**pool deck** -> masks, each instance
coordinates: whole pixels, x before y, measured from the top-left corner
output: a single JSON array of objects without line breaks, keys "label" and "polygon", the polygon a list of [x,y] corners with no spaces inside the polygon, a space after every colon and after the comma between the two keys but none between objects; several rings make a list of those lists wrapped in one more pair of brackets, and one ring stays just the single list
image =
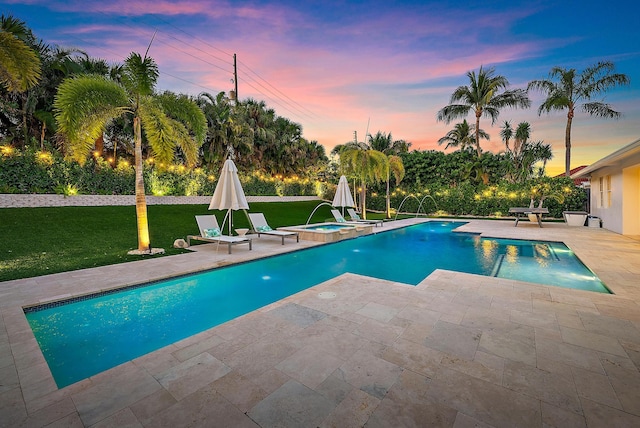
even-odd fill
[{"label": "pool deck", "polygon": [[[254,251],[238,247],[230,255],[213,244],[200,245],[194,253],[0,283],[0,426],[103,427],[406,427],[418,426],[467,427],[640,427],[640,241],[600,229],[545,222],[544,229],[526,221],[513,228],[513,221],[472,220],[460,229],[493,237],[564,241],[615,294],[611,295],[438,270],[416,287],[350,274],[340,276],[231,321],[67,387],[58,390],[23,313],[22,306],[147,281],[316,245],[311,241],[285,242],[266,236],[254,239]],[[420,220],[395,221],[398,227]],[[387,222],[381,232],[395,226]]]}]

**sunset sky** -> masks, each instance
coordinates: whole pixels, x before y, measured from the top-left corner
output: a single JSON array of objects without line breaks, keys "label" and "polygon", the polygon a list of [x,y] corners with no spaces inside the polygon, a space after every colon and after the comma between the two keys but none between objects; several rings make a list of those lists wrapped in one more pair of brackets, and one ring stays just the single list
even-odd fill
[{"label": "sunset sky", "polygon": [[[412,150],[444,149],[436,141],[455,125],[436,122],[436,112],[447,104],[455,87],[468,84],[467,71],[490,66],[509,79],[512,88],[525,88],[530,80],[546,78],[552,66],[581,69],[603,60],[614,61],[617,72],[628,74],[632,85],[610,91],[603,99],[625,115],[619,120],[591,118],[580,112],[575,115],[573,133],[572,167],[589,164],[640,137],[640,3],[628,0],[612,2],[543,0],[466,2],[462,1],[212,1],[124,0],[96,1],[78,0],[4,0],[0,2],[0,12],[23,19],[36,35],[51,44],[80,48],[91,56],[121,63],[131,51],[143,54],[157,30],[149,53],[161,68],[158,89],[196,95],[202,92],[216,93],[233,89],[233,53],[237,54],[239,97],[263,100],[279,114],[303,125],[304,137],[324,145],[328,152],[336,145],[352,140],[356,130],[361,141],[366,133],[391,132],[394,138],[412,142]],[[495,126],[486,118],[480,124],[492,139],[482,143],[485,150],[502,150],[498,127],[507,119],[514,125],[524,120],[532,124],[532,139],[552,144],[555,157],[547,169],[551,176],[564,171],[564,134],[567,112],[537,115],[542,96],[532,92],[532,107],[526,111],[503,110]]]}]

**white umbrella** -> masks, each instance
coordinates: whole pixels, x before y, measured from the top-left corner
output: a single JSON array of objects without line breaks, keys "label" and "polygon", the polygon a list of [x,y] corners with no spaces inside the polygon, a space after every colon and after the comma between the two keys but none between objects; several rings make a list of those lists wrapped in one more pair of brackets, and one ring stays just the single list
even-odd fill
[{"label": "white umbrella", "polygon": [[249,209],[248,203],[243,190],[237,173],[238,169],[231,159],[227,159],[224,164],[208,209],[228,210],[229,220],[229,235],[231,235],[232,221],[232,210],[245,209]]},{"label": "white umbrella", "polygon": [[342,207],[342,212],[344,216],[344,207],[353,207],[355,204],[352,196],[350,192],[347,178],[343,174],[340,178],[332,204],[335,207]]}]

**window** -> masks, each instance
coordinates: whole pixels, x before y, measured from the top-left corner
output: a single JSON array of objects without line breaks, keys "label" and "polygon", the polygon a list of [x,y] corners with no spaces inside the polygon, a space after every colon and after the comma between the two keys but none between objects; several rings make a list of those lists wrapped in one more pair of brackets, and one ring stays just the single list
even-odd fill
[{"label": "window", "polygon": [[606,175],[608,176],[599,177],[599,189],[598,208],[607,208],[611,207],[612,201],[612,197],[611,190],[612,186],[611,181],[611,175]]}]

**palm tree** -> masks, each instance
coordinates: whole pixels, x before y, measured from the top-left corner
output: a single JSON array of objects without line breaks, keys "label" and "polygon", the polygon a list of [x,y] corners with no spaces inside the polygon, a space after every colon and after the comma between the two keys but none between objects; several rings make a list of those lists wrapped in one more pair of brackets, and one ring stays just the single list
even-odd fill
[{"label": "palm tree", "polygon": [[[450,131],[443,137],[438,140],[439,145],[446,143],[445,149],[452,147],[459,147],[461,152],[472,148],[476,146],[475,141],[476,135],[475,130],[475,126],[468,123],[465,118],[462,122],[454,125],[454,129]],[[480,129],[477,135],[487,140],[489,139],[489,135],[484,130]]]},{"label": "palm tree", "polygon": [[517,154],[521,153],[523,147],[527,142],[530,136],[531,132],[531,125],[527,122],[522,122],[518,124],[515,132],[514,147],[513,151]]},{"label": "palm tree", "polygon": [[37,54],[24,39],[33,37],[30,31],[24,22],[13,17],[2,15],[0,18],[0,83],[9,91],[24,92],[38,83],[41,73],[41,62]]},{"label": "palm tree", "polygon": [[109,121],[124,115],[132,115],[135,146],[135,185],[138,240],[138,253],[151,253],[143,175],[142,150],[142,129],[158,162],[171,163],[178,147],[190,165],[196,164],[198,150],[204,139],[206,128],[205,116],[195,103],[185,96],[180,96],[167,92],[161,95],[153,94],[158,75],[158,67],[153,59],[133,52],[125,61],[122,71],[122,83],[97,75],[81,75],[65,79],[60,86],[54,102],[55,114],[59,130],[71,156],[81,163],[85,161],[95,142]]},{"label": "palm tree", "polygon": [[507,152],[510,152],[510,148],[509,144],[510,140],[513,136],[514,132],[512,127],[510,121],[505,121],[500,132],[501,137],[505,143],[506,148]]},{"label": "palm tree", "polygon": [[500,75],[494,75],[494,68],[485,69],[481,66],[477,75],[475,71],[468,72],[469,86],[460,86],[451,94],[450,104],[441,109],[437,115],[437,120],[448,123],[457,118],[463,118],[473,111],[476,119],[475,128],[475,140],[477,155],[481,156],[480,137],[480,117],[485,116],[490,117],[493,125],[499,116],[500,109],[507,107],[518,108],[528,108],[531,104],[526,92],[522,89],[508,90],[509,82],[505,77]]},{"label": "palm tree", "polygon": [[547,97],[540,106],[538,110],[539,115],[546,112],[567,110],[567,121],[565,133],[565,174],[569,177],[571,168],[571,128],[576,109],[582,101],[582,111],[592,116],[618,119],[622,113],[613,110],[610,105],[602,101],[591,102],[592,98],[617,86],[628,85],[630,81],[626,74],[614,73],[615,66],[612,62],[604,61],[587,68],[578,74],[575,69],[569,69],[558,67],[552,68],[547,79],[531,81],[528,85],[528,90],[533,89],[543,92]]},{"label": "palm tree", "polygon": [[389,165],[386,180],[386,218],[391,218],[390,195],[390,182],[391,174],[393,174],[397,185],[404,177],[404,167],[402,159],[399,155],[402,153],[407,153],[411,144],[401,140],[393,140],[391,133],[386,134],[378,131],[375,136],[369,136],[369,148],[379,151],[386,155]]},{"label": "palm tree", "polygon": [[391,133],[386,134],[378,131],[375,136],[369,135],[369,147],[375,150],[377,150],[387,155],[397,155],[408,152],[409,148],[411,144],[403,140],[393,140]]},{"label": "palm tree", "polygon": [[376,150],[352,146],[346,146],[340,152],[340,165],[352,173],[360,179],[361,185],[361,194],[360,201],[363,218],[366,219],[366,185],[386,179],[389,174],[389,162],[385,154]]}]

